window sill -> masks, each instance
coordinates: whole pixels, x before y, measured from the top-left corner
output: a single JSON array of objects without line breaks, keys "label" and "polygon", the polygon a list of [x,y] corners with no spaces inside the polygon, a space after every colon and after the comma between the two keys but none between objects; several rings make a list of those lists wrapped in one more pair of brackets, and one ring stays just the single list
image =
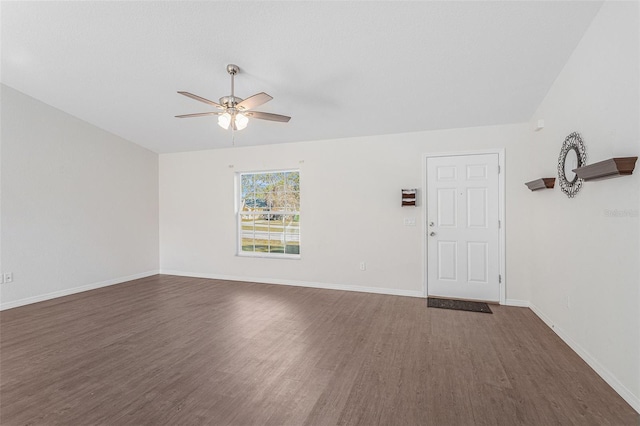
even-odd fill
[{"label": "window sill", "polygon": [[236,254],[237,257],[256,258],[281,259],[290,260],[300,260],[301,256],[298,254],[287,254],[267,253],[245,252],[237,253]]}]

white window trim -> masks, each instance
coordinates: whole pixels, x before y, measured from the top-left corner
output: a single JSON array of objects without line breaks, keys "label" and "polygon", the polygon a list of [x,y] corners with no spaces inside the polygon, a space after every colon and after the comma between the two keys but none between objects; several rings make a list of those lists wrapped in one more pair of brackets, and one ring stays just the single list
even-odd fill
[{"label": "white window trim", "polygon": [[[301,259],[301,254],[295,254],[255,252],[242,251],[242,222],[240,218],[240,207],[242,203],[241,175],[246,174],[277,173],[296,172],[300,174],[300,169],[291,168],[293,169],[259,170],[249,170],[236,172],[234,178],[234,203],[236,226],[236,251],[235,255],[238,257],[257,258],[285,259],[290,260],[297,260]],[[278,210],[271,213],[274,214],[290,214],[293,212]],[[299,245],[302,246],[300,230],[299,232]],[[301,210],[297,210],[296,214],[301,215]],[[260,213],[254,213],[257,215]]]}]

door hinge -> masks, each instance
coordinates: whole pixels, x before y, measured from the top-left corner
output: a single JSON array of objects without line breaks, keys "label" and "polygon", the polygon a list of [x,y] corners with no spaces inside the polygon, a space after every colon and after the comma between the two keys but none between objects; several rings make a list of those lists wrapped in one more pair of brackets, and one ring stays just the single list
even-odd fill
[{"label": "door hinge", "polygon": [[501,167],[502,166],[498,165],[498,174],[502,173],[501,172]]},{"label": "door hinge", "polygon": [[500,273],[499,276],[499,283],[502,283],[502,278]]}]

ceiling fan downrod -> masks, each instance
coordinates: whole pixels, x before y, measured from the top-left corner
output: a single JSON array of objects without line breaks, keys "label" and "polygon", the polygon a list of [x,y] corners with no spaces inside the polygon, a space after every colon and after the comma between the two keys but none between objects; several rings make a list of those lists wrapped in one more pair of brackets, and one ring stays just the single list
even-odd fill
[{"label": "ceiling fan downrod", "polygon": [[231,96],[222,97],[220,100],[221,104],[225,105],[230,108],[236,108],[234,107],[244,99],[235,97],[235,92],[234,77],[240,70],[238,66],[234,64],[228,64],[226,69],[231,76]]}]

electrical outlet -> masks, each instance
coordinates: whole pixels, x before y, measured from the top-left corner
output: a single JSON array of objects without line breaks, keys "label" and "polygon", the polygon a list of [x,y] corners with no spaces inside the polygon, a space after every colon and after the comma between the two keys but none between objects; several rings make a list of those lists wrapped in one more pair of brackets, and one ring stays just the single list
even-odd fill
[{"label": "electrical outlet", "polygon": [[366,263],[367,262],[364,261],[360,262],[360,269],[361,271],[365,271],[366,269]]},{"label": "electrical outlet", "polygon": [[9,283],[13,282],[13,274],[11,273],[5,273],[3,276],[3,282],[5,283]]}]

